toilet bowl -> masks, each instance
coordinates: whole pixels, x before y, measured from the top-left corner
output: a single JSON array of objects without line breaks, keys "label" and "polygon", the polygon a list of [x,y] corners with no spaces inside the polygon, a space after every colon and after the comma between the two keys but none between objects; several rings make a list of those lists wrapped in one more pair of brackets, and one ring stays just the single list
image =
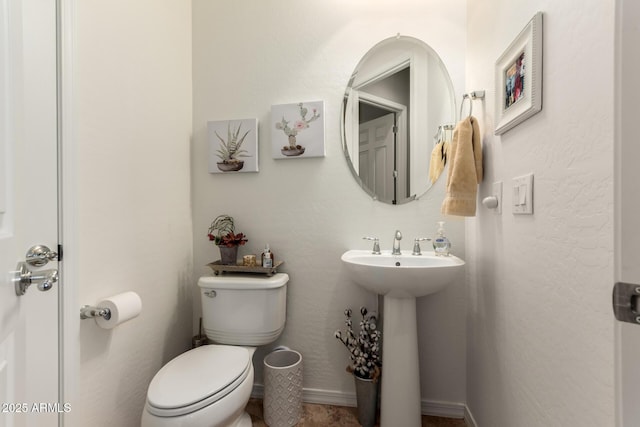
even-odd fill
[{"label": "toilet bowl", "polygon": [[150,383],[141,422],[141,427],[251,427],[251,420],[245,409],[253,388],[254,372],[252,357],[257,346],[274,342],[283,330],[286,316],[286,285],[289,279],[288,275],[280,273],[270,277],[236,275],[204,277],[197,282],[201,290],[204,328],[208,338],[217,343],[199,347],[181,354],[161,368]]},{"label": "toilet bowl", "polygon": [[244,409],[248,401],[253,387],[254,371],[251,357],[256,349],[221,345],[206,345],[189,351],[175,358],[162,368],[153,379],[148,389],[147,400],[141,423],[141,427],[167,427],[180,426],[199,427],[226,426],[251,427],[251,421]]}]

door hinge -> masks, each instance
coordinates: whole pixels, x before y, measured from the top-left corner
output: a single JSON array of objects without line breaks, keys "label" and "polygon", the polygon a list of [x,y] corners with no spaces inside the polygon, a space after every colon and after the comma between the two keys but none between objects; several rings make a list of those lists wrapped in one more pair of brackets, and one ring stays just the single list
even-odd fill
[{"label": "door hinge", "polygon": [[392,131],[395,135],[398,131],[398,128],[395,124],[392,128]]},{"label": "door hinge", "polygon": [[612,298],[614,314],[617,320],[635,324],[640,324],[640,314],[639,310],[640,306],[639,302],[640,294],[640,285],[619,282],[614,285]]},{"label": "door hinge", "polygon": [[58,259],[57,259],[59,262],[62,261],[63,257],[63,246],[60,244],[58,244],[57,249]]}]

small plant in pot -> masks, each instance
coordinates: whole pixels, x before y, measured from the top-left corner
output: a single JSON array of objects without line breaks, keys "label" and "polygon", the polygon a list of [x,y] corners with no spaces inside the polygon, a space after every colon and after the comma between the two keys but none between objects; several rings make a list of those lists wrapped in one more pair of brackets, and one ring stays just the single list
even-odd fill
[{"label": "small plant in pot", "polygon": [[381,344],[381,333],[377,328],[377,317],[375,313],[370,313],[365,307],[361,307],[360,312],[362,319],[359,324],[360,330],[357,336],[353,330],[352,311],[349,307],[344,312],[346,318],[345,323],[347,329],[343,331],[337,330],[334,335],[349,350],[350,363],[347,368],[348,372],[353,373],[356,385],[356,393],[358,409],[358,420],[362,426],[375,426],[377,407],[378,383],[382,365],[380,356]]},{"label": "small plant in pot", "polygon": [[225,265],[233,265],[237,264],[237,257],[238,247],[243,245],[248,241],[244,233],[235,233],[235,227],[233,217],[226,215],[220,215],[213,220],[208,230],[208,239],[212,241],[219,247],[221,256],[221,263]]}]

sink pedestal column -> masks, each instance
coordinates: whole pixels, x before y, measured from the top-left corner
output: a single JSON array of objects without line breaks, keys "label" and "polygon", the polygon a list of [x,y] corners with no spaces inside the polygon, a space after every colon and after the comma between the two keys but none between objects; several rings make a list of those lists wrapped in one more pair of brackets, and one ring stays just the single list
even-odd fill
[{"label": "sink pedestal column", "polygon": [[418,353],[416,304],[416,298],[397,298],[384,296],[382,373],[381,392],[381,427],[392,427],[396,426],[411,427],[421,427],[421,409],[420,376]]}]

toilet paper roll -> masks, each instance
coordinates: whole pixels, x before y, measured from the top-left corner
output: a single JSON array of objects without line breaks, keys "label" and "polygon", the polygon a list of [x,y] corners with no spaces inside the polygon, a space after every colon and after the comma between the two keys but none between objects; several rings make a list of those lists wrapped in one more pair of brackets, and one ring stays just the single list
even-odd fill
[{"label": "toilet paper roll", "polygon": [[111,329],[118,325],[139,315],[141,311],[142,305],[141,299],[137,293],[129,291],[111,297],[99,302],[96,307],[102,308],[106,308],[110,310],[110,317],[106,319],[102,317],[96,317],[96,323],[102,328],[107,329]]}]

